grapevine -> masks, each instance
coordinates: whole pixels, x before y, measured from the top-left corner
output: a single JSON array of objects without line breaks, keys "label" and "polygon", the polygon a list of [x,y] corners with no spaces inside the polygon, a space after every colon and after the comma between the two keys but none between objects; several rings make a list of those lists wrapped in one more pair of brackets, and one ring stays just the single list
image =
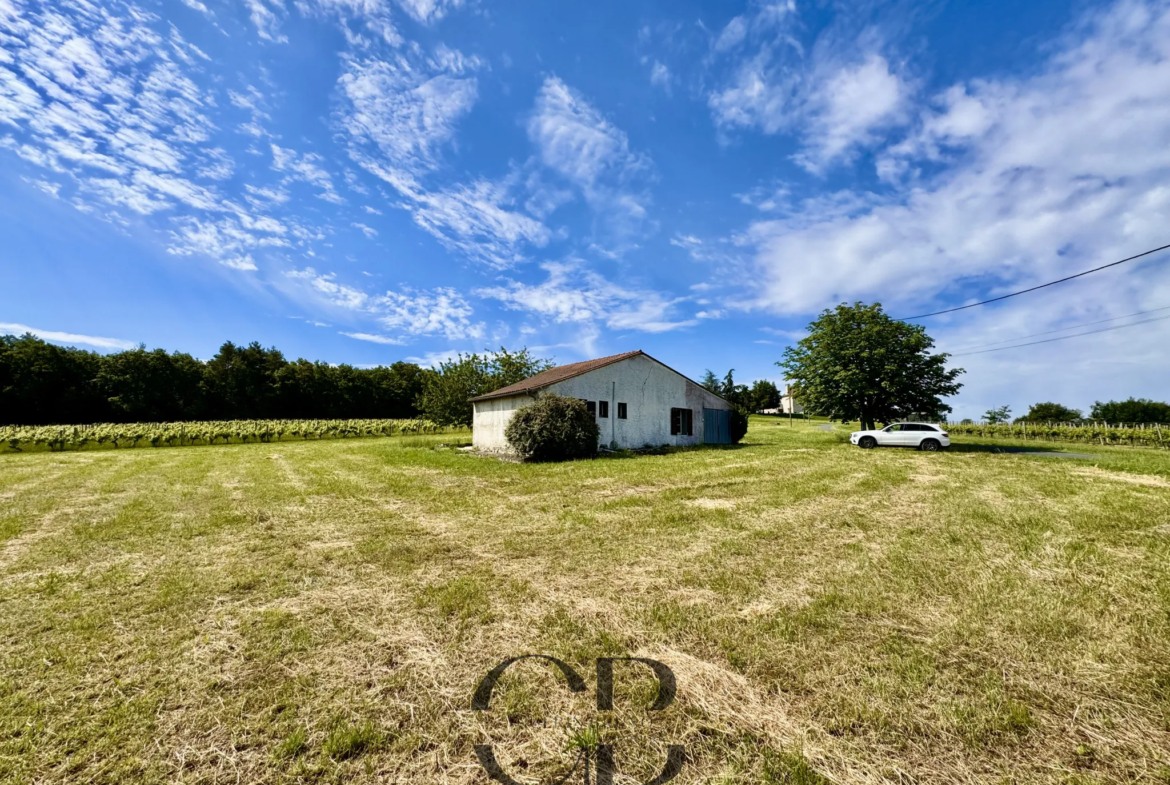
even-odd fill
[{"label": "grapevine", "polygon": [[291,440],[310,440],[432,434],[465,430],[440,427],[424,419],[352,419],[348,420],[247,420],[162,423],[146,423],[40,426],[0,426],[0,444],[4,451],[20,452],[28,448],[47,448],[53,452],[82,449],[94,445],[103,448],[124,449],[142,446],[161,447],[224,444],[267,443]]},{"label": "grapevine", "polygon": [[945,427],[951,435],[967,435],[985,438],[1021,439],[1042,441],[1091,443],[1104,446],[1113,445],[1170,448],[1170,427],[1154,424],[1139,423],[1135,424],[1095,422],[1075,423],[1030,423],[1017,423],[982,424],[978,423],[947,423]]}]

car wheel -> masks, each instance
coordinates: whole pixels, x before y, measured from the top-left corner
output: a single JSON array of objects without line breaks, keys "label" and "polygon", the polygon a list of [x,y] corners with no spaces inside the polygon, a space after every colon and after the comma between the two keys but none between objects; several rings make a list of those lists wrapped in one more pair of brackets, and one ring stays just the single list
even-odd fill
[{"label": "car wheel", "polygon": [[935,439],[929,438],[922,441],[919,448],[923,451],[936,451],[940,450],[941,444]]},{"label": "car wheel", "polygon": [[859,447],[862,449],[871,449],[877,446],[876,440],[872,437],[867,436],[862,438],[859,442]]}]

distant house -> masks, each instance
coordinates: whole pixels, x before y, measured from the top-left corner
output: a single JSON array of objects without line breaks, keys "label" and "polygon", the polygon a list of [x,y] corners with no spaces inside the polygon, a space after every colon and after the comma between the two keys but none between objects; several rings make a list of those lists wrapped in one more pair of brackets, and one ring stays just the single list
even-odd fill
[{"label": "distant house", "polygon": [[781,398],[780,413],[785,414],[802,414],[804,411],[803,406],[797,402],[789,385],[786,385],[783,394]]},{"label": "distant house", "polygon": [[769,415],[796,414],[802,414],[804,410],[802,406],[796,401],[790,386],[786,385],[780,401],[780,406],[775,408],[762,409],[759,413]]},{"label": "distant house", "polygon": [[639,350],[554,368],[474,399],[473,444],[479,450],[506,453],[509,449],[505,436],[505,428],[517,410],[543,394],[550,393],[584,400],[600,427],[600,443],[616,449],[666,445],[692,445],[702,443],[730,443],[730,403]]}]

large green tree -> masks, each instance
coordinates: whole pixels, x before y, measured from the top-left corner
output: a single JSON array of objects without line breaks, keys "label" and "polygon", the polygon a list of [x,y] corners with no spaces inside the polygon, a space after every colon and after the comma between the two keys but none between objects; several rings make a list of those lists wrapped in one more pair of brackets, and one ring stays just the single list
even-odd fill
[{"label": "large green tree", "polygon": [[176,352],[170,355],[163,349],[148,351],[142,345],[135,349],[111,354],[102,358],[96,375],[95,382],[107,404],[110,419],[123,422],[196,420],[205,413],[203,380],[205,372],[205,365],[189,354]]},{"label": "large green tree", "polygon": [[831,310],[826,310],[808,326],[809,335],[796,345],[785,350],[784,359],[778,362],[805,408],[849,420],[859,420],[866,429],[912,415],[939,419],[952,409],[941,399],[955,394],[962,386],[956,380],[964,369],[946,367],[947,353],[931,354],[934,343],[922,327],[893,319],[884,313],[880,304],[842,304]]},{"label": "large green tree", "polygon": [[1003,423],[1008,423],[1011,419],[1011,408],[1008,404],[985,411],[983,417],[984,421],[991,425]]},{"label": "large green tree", "polygon": [[102,355],[70,347],[58,347],[27,333],[20,337],[0,335],[0,422],[7,424],[63,424],[92,422],[106,412],[106,406],[95,380],[102,361]]},{"label": "large green tree", "polygon": [[1076,422],[1082,419],[1082,411],[1053,402],[1040,402],[1030,406],[1027,414],[1016,419],[1016,422]]},{"label": "large green tree", "polygon": [[1091,411],[1091,419],[1122,423],[1153,423],[1170,424],[1170,404],[1151,400],[1130,398],[1124,401],[1094,402]]},{"label": "large green tree", "polygon": [[428,372],[423,381],[423,389],[418,402],[419,408],[426,418],[440,425],[459,425],[468,427],[472,426],[473,410],[470,399],[522,380],[551,367],[551,362],[533,356],[526,348],[514,353],[502,348],[494,353],[459,355],[454,359],[441,363],[438,370]]},{"label": "large green tree", "polygon": [[750,402],[749,410],[756,412],[768,409],[775,409],[779,407],[781,402],[781,392],[773,382],[766,380],[757,380],[753,384],[748,395]]},{"label": "large green tree", "polygon": [[279,417],[279,387],[276,374],[288,364],[282,353],[274,347],[266,349],[257,341],[241,348],[229,341],[223,344],[216,355],[206,363],[204,381],[207,398],[214,403],[213,416],[218,419],[244,419]]}]

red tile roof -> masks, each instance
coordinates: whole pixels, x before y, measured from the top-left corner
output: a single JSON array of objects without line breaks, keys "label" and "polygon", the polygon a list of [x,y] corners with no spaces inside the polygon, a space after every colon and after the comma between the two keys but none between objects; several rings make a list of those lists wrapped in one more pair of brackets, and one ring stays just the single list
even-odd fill
[{"label": "red tile roof", "polygon": [[639,350],[557,367],[542,372],[521,381],[471,399],[473,402],[530,393],[558,382],[566,380],[632,357],[645,354],[640,350]]}]

